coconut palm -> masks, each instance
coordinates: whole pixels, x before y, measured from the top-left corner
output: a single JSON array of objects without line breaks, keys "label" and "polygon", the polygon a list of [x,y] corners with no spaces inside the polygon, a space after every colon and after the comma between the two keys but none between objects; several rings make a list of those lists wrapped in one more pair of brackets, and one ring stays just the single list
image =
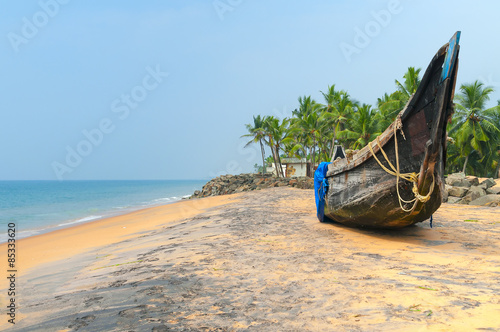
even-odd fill
[{"label": "coconut palm", "polygon": [[416,69],[413,67],[409,67],[407,71],[403,76],[404,80],[402,84],[397,80],[395,80],[396,85],[398,90],[401,94],[401,100],[405,105],[411,96],[411,95],[415,93],[421,81],[419,76],[421,68]]},{"label": "coconut palm", "polygon": [[318,104],[313,101],[309,110],[309,112],[300,114],[294,119],[293,124],[294,136],[298,141],[296,147],[302,148],[303,153],[310,162],[309,171],[312,175],[317,159],[317,153],[321,154],[325,152],[326,148],[324,140],[322,141],[327,134],[326,132],[329,124],[328,120],[331,116],[331,113],[323,111],[323,105]]},{"label": "coconut palm", "polygon": [[407,100],[405,101],[406,96],[400,91],[396,91],[389,95],[386,92],[382,98],[378,98],[377,103],[377,109],[378,109],[376,121],[378,125],[378,129],[381,131],[385,130],[395,119],[398,114],[403,108],[405,105]]},{"label": "coconut palm", "polygon": [[421,68],[416,69],[413,67],[409,67],[407,71],[403,76],[404,80],[403,83],[395,79],[397,90],[389,95],[386,92],[383,97],[377,100],[378,115],[376,120],[380,131],[385,130],[395,119],[398,114],[405,106],[412,94],[416,92],[421,81],[420,74]]},{"label": "coconut palm", "polygon": [[453,118],[450,134],[455,140],[458,148],[460,157],[464,159],[462,172],[466,172],[468,163],[473,151],[476,152],[481,161],[485,161],[485,157],[493,151],[498,145],[498,135],[500,135],[500,131],[494,117],[498,110],[497,106],[485,110],[486,102],[490,99],[489,95],[495,90],[476,80],[473,84],[462,84],[460,88],[460,94],[456,96],[455,100],[456,104],[456,111]]},{"label": "coconut palm", "polygon": [[[324,112],[323,118],[327,121],[325,129],[326,133],[325,139],[331,139],[331,142],[328,155],[325,159],[332,159],[334,149],[338,136],[338,132],[344,129],[344,124],[352,114],[354,104],[347,92],[343,90],[336,91],[334,85],[328,87],[327,93],[320,91],[322,94],[326,103],[323,107],[322,111]],[[326,149],[327,142],[322,142]],[[326,129],[330,127],[330,131]]]},{"label": "coconut palm", "polygon": [[293,142],[289,142],[290,147],[289,152],[291,154],[302,159],[305,158],[307,163],[311,156],[313,140],[310,134],[310,129],[307,123],[317,123],[317,121],[319,106],[311,96],[298,97],[299,107],[292,112],[294,117],[291,119],[290,128],[290,133],[293,138]]},{"label": "coconut palm", "polygon": [[[485,175],[496,178],[500,178],[500,135],[494,133],[490,138],[490,150],[487,156],[486,160],[485,165],[490,165],[489,172]],[[494,124],[496,128],[500,129],[500,102],[499,105],[488,109],[483,112],[489,120]]]},{"label": "coconut palm", "polygon": [[343,130],[340,134],[348,140],[350,149],[358,149],[366,145],[378,135],[380,134],[376,121],[375,122],[376,112],[371,107],[371,105],[365,104],[356,108],[352,116],[347,123],[348,129]]},{"label": "coconut palm", "polygon": [[286,118],[281,121],[273,116],[267,116],[264,122],[263,126],[265,134],[268,139],[266,142],[270,146],[276,168],[276,172],[278,177],[284,177],[284,174],[281,161],[280,154],[284,144],[289,142],[291,133],[289,129],[290,120]]},{"label": "coconut palm", "polygon": [[262,117],[259,115],[253,117],[253,124],[245,124],[247,130],[248,130],[249,134],[244,135],[240,137],[253,137],[245,146],[246,147],[253,143],[258,143],[260,144],[262,159],[263,166],[262,167],[262,174],[264,175],[266,171],[265,160],[265,150],[264,145],[266,134],[265,136],[264,124],[266,120],[266,116]]}]

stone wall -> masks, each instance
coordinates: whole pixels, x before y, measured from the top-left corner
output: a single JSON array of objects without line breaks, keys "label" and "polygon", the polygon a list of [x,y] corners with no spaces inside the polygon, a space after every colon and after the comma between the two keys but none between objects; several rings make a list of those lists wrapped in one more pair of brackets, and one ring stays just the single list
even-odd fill
[{"label": "stone wall", "polygon": [[500,181],[491,178],[485,179],[481,179],[474,176],[465,176],[464,173],[454,173],[446,177],[445,193],[443,200],[443,202],[483,206],[490,206],[494,207],[500,205]]},{"label": "stone wall", "polygon": [[242,192],[246,191],[257,190],[274,187],[279,187],[288,186],[303,189],[314,189],[314,179],[306,177],[283,178],[279,178],[271,176],[263,176],[259,174],[241,174],[239,175],[223,175],[213,179],[204,185],[201,191],[195,191],[191,198],[197,198],[211,196],[223,195]]}]

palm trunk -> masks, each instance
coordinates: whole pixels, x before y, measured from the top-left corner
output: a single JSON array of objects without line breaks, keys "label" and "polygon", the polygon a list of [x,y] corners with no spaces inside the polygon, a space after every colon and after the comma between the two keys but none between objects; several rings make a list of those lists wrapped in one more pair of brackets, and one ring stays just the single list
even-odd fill
[{"label": "palm trunk", "polygon": [[266,142],[269,146],[271,149],[272,157],[273,157],[276,174],[277,177],[279,177],[278,164],[276,156],[274,141],[272,139],[270,135],[269,138],[269,142]]},{"label": "palm trunk", "polygon": [[311,153],[311,148],[307,147],[305,149],[306,168],[306,176],[310,175],[310,164],[307,163],[310,163]]},{"label": "palm trunk", "polygon": [[332,143],[330,151],[330,159],[329,157],[330,161],[333,157],[334,150],[336,137],[336,131],[334,128],[334,135],[333,133]]},{"label": "palm trunk", "polygon": [[499,177],[500,179],[500,159],[498,162],[494,176],[494,177],[498,179]]},{"label": "palm trunk", "polygon": [[279,167],[281,176],[282,178],[286,177],[284,175],[284,172],[282,166],[281,159],[279,153],[280,148],[278,144],[276,147],[276,153]]},{"label": "palm trunk", "polygon": [[312,149],[311,158],[312,160],[310,166],[310,173],[311,177],[314,177],[314,171],[315,161],[316,147],[316,143],[317,142],[313,141],[313,145]]},{"label": "palm trunk", "polygon": [[465,176],[466,167],[468,162],[469,156],[470,155],[467,155],[465,160],[463,168],[462,173],[464,173]]},{"label": "palm trunk", "polygon": [[283,177],[282,174],[283,173],[282,170],[278,152],[275,145],[272,148],[273,153],[273,157],[275,164],[276,175],[279,179],[279,177]]},{"label": "palm trunk", "polygon": [[262,139],[259,140],[260,143],[262,159],[263,165],[262,173],[263,177],[266,171],[265,160],[265,151],[264,146],[262,142]]}]

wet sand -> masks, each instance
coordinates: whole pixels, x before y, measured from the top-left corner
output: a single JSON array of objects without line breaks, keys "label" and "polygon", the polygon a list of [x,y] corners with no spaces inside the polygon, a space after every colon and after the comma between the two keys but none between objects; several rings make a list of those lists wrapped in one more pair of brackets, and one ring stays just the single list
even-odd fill
[{"label": "wet sand", "polygon": [[[141,211],[18,241],[20,275],[17,280],[19,306],[14,327],[7,322],[6,314],[0,323],[0,330],[35,331],[357,331],[500,331],[500,209],[445,204],[434,214],[434,228],[430,229],[428,221],[402,230],[362,230],[317,222],[312,191],[287,188],[273,188],[267,190],[187,201]],[[1,307],[6,308],[8,298],[6,289],[0,291]],[[0,267],[6,271],[4,258]],[[6,252],[5,244],[0,250]]]}]

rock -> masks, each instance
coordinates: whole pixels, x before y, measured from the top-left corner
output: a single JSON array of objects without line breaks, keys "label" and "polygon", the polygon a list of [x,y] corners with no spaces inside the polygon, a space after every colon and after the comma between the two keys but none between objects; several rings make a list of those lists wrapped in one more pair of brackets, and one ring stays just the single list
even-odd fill
[{"label": "rock", "polygon": [[458,184],[461,184],[464,179],[465,181],[465,177],[464,173],[456,173],[448,175],[445,181],[445,183],[451,186],[461,186]]},{"label": "rock", "polygon": [[463,198],[460,202],[460,204],[468,204],[473,201],[481,197],[486,195],[486,191],[478,186],[472,186],[470,190],[468,192]]},{"label": "rock", "polygon": [[498,184],[486,190],[487,194],[500,194],[500,184],[499,186]]},{"label": "rock", "polygon": [[446,186],[448,185],[445,185],[445,189],[442,194],[442,202],[447,202],[448,200],[448,190],[446,190]]},{"label": "rock", "polygon": [[477,177],[473,176],[466,176],[465,179],[472,185],[470,186],[475,186],[479,185],[479,179]]},{"label": "rock", "polygon": [[450,186],[448,190],[448,195],[451,196],[456,197],[460,197],[460,198],[465,196],[469,190],[467,187],[460,187]]},{"label": "rock", "polygon": [[267,179],[263,178],[256,178],[255,180],[257,181],[256,184],[258,186],[262,184]]},{"label": "rock", "polygon": [[314,189],[314,181],[312,178],[304,177],[298,177],[297,180],[298,181],[296,187],[302,189]]},{"label": "rock", "polygon": [[488,194],[474,200],[469,203],[469,205],[489,206],[496,206],[500,205],[500,195],[492,194]]},{"label": "rock", "polygon": [[464,173],[459,172],[461,173],[454,173],[447,176],[445,182],[446,184],[457,187],[468,187],[475,186],[479,185],[479,179],[475,176],[465,176]]},{"label": "rock", "polygon": [[485,190],[490,188],[496,185],[496,183],[494,179],[492,178],[488,178],[480,183],[479,186],[481,186]]},{"label": "rock", "polygon": [[222,175],[211,180],[203,186],[202,190],[196,190],[190,198],[197,198],[210,196],[223,195],[248,191],[257,190],[273,187],[295,186],[299,188],[310,189],[314,187],[314,183],[312,178],[282,178],[272,177],[267,175],[263,176],[260,174],[241,174],[237,175]]},{"label": "rock", "polygon": [[457,197],[449,196],[448,199],[447,203],[453,204],[458,203],[460,202],[461,198]]},{"label": "rock", "polygon": [[480,186],[471,186],[469,190],[468,194],[472,192],[476,192],[481,196],[479,197],[486,195],[486,191]]}]

